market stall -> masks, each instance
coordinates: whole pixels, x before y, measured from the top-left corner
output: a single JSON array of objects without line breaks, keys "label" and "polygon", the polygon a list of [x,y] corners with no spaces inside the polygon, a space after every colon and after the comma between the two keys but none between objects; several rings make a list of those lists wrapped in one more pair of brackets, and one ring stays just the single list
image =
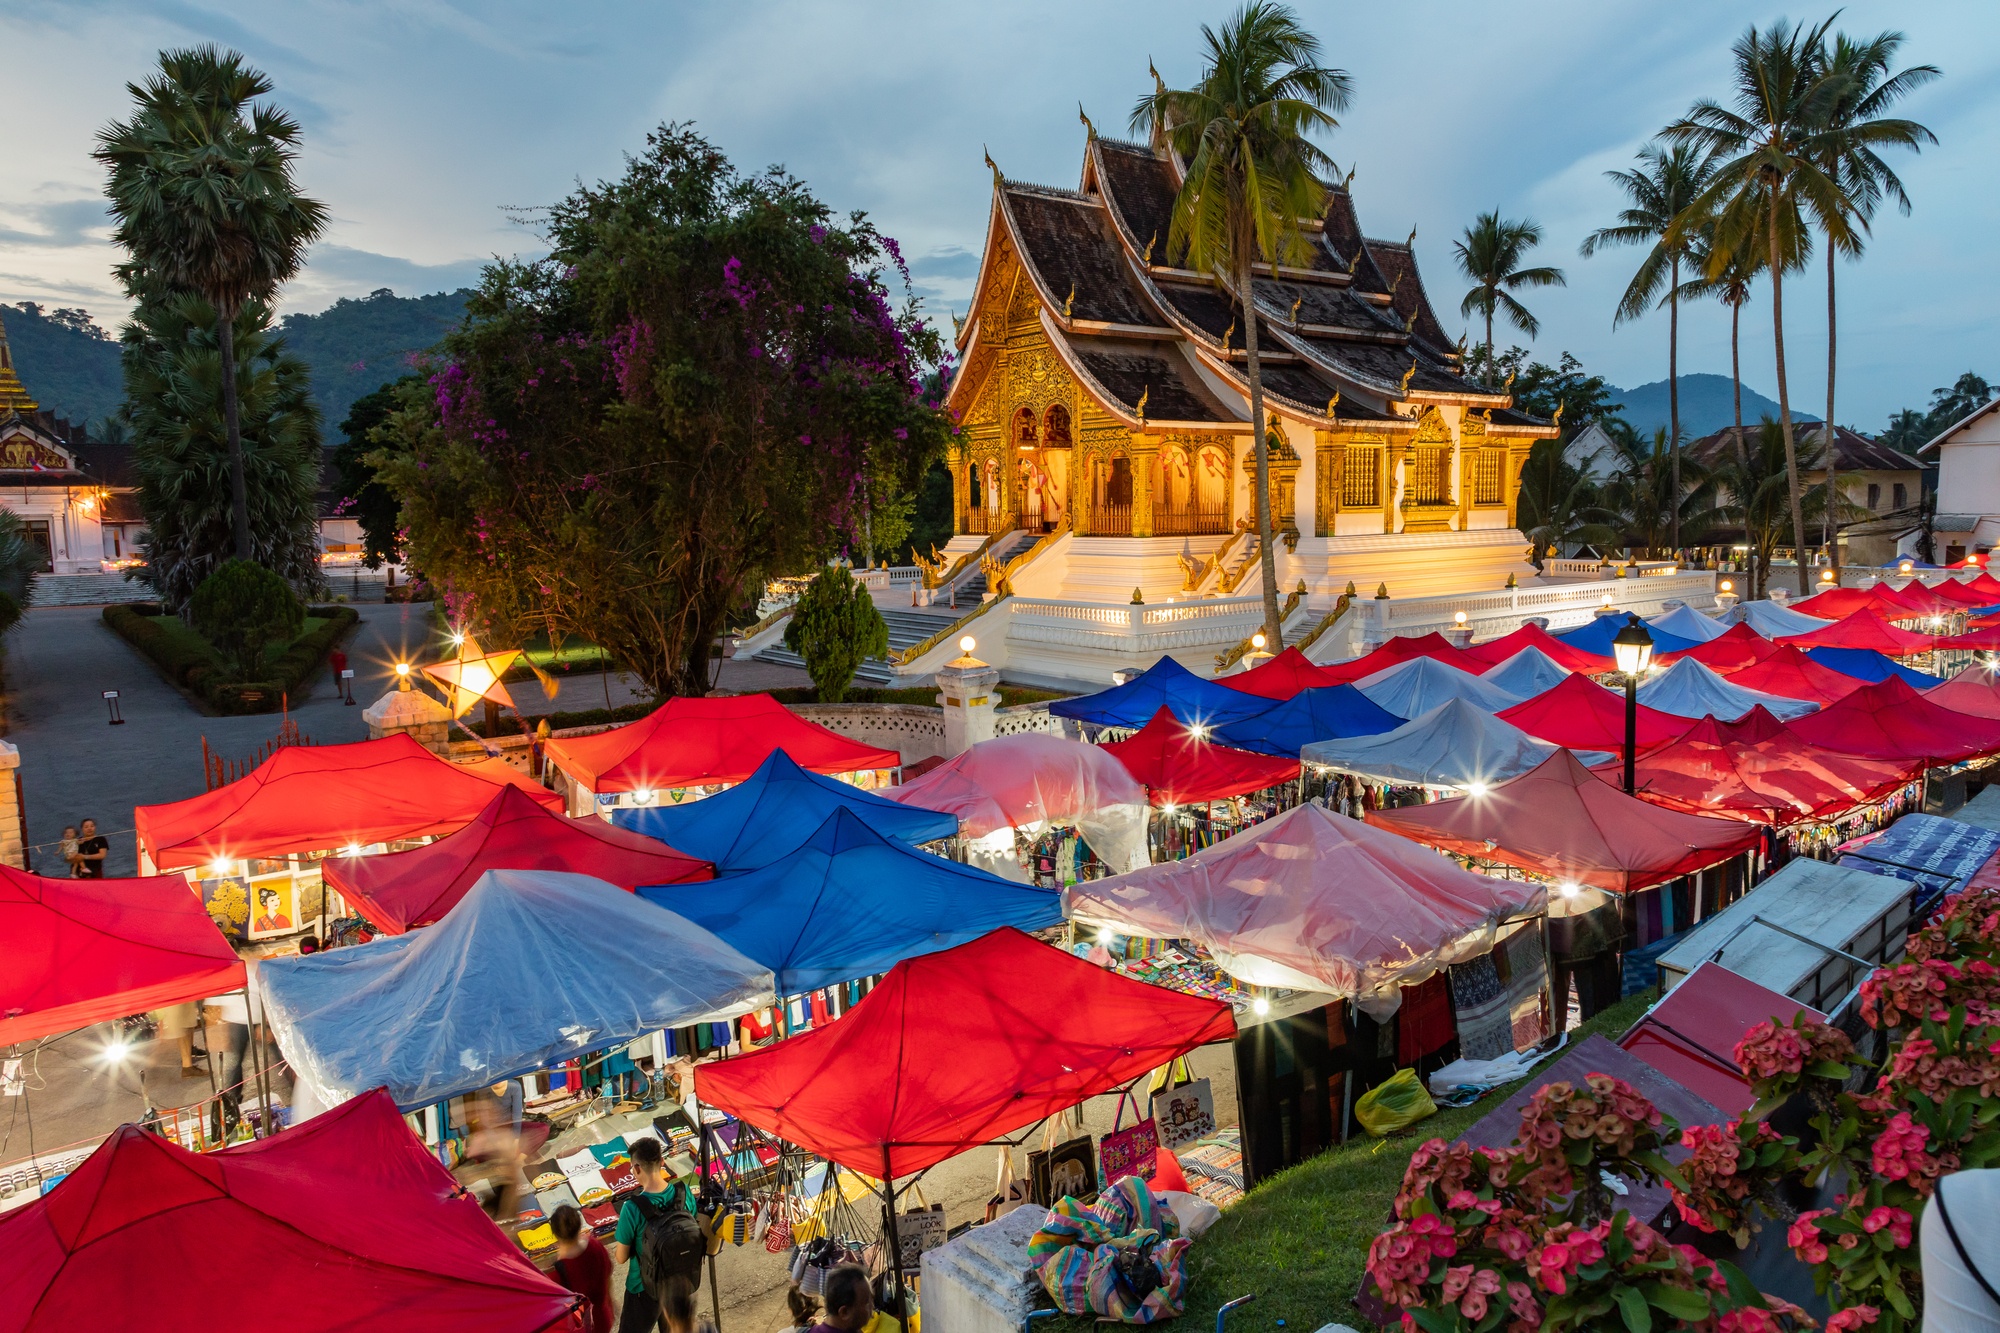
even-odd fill
[{"label": "market stall", "polygon": [[1877,591],[1882,585],[1878,583],[1867,588],[1831,587],[1801,600],[1787,608],[1797,614],[1810,616],[1831,624],[1864,609],[1875,610],[1883,609],[1883,604]]},{"label": "market stall", "polygon": [[1324,664],[1323,669],[1338,683],[1354,682],[1407,661],[1426,658],[1448,665],[1471,669],[1464,652],[1435,631],[1418,636],[1392,637],[1375,649],[1357,658]]},{"label": "market stall", "polygon": [[1164,707],[1183,722],[1216,727],[1251,716],[1270,706],[1271,700],[1242,692],[1216,680],[1199,677],[1171,657],[1163,657],[1151,667],[1122,684],[1091,695],[1054,700],[1049,706],[1050,713],[1095,727],[1138,730]]},{"label": "market stall", "polygon": [[1817,710],[1819,705],[1814,701],[1793,699],[1780,695],[1752,690],[1725,679],[1708,666],[1696,660],[1682,659],[1653,675],[1637,688],[1638,702],[1666,714],[1691,718],[1712,717],[1734,721],[1760,706],[1779,719],[1792,719]]},{"label": "market stall", "polygon": [[[1489,668],[1480,676],[1483,681],[1513,696],[1518,701],[1533,697],[1559,684],[1572,673],[1542,649],[1527,646],[1499,664]],[[1602,670],[1600,664],[1592,670]]]},{"label": "market stall", "polygon": [[130,1124],[120,1128],[46,1195],[0,1217],[0,1291],[6,1292],[7,1327],[20,1333],[63,1333],[86,1329],[143,1329],[171,1333],[281,1326],[302,1333],[363,1328],[421,1328],[442,1333],[547,1333],[572,1328],[578,1298],[535,1269],[461,1193],[451,1174],[424,1150],[383,1092],[373,1092],[274,1138],[196,1156]]},{"label": "market stall", "polygon": [[[1496,712],[1496,716],[1537,738],[1575,750],[1623,753],[1626,747],[1626,702],[1622,695],[1575,674],[1549,690],[1526,701]],[[1687,730],[1691,719],[1639,705],[1636,711],[1636,742],[1641,752],[1673,739]]]},{"label": "market stall", "polygon": [[[1569,646],[1595,655],[1607,663],[1613,658],[1612,640],[1625,625],[1630,617],[1628,613],[1613,611],[1598,613],[1589,624],[1555,635],[1557,639]],[[1687,650],[1707,641],[1686,638],[1655,629],[1652,633],[1655,655],[1663,655]]]},{"label": "market stall", "polygon": [[488,871],[444,918],[428,929],[333,951],[265,961],[255,978],[275,1035],[296,1076],[295,1121],[382,1085],[402,1108],[423,1106],[643,1034],[767,1006],[774,999],[771,973],[693,923],[598,879],[551,871]]},{"label": "market stall", "polygon": [[1743,623],[1767,639],[1777,639],[1785,636],[1806,633],[1832,623],[1832,619],[1814,616],[1772,601],[1760,600],[1740,602],[1722,617],[1736,623]]},{"label": "market stall", "polygon": [[749,778],[774,751],[783,750],[802,767],[816,773],[847,776],[862,787],[883,787],[902,762],[900,753],[856,741],[804,719],[765,694],[740,696],[672,698],[646,718],[613,729],[582,736],[552,738],[547,744],[547,763],[566,789],[571,814],[597,813],[620,807],[648,807],[664,801],[673,804],[711,794]]},{"label": "market stall", "polygon": [[1729,626],[1716,618],[1706,615],[1683,603],[1661,614],[1646,620],[1646,624],[1653,633],[1700,644],[1715,640],[1727,632]]},{"label": "market stall", "polygon": [[985,871],[924,852],[873,831],[848,809],[837,809],[797,849],[765,866],[699,885],[673,885],[640,889],[640,896],[709,931],[747,957],[774,971],[779,996],[792,996],[881,974],[904,960],[958,946],[1006,925],[1031,932],[1061,923],[1060,899],[1054,891],[1003,879]]},{"label": "market stall", "polygon": [[1903,656],[1930,651],[1936,636],[1902,629],[1884,619],[1873,609],[1863,608],[1826,627],[1808,633],[1788,636],[1783,641],[1788,645],[1804,649],[1823,647],[1872,649],[1882,653]]},{"label": "market stall", "polygon": [[1921,695],[1897,677],[1861,686],[1825,709],[1787,724],[1796,735],[1825,749],[1893,760],[1920,760],[1932,768],[2000,754],[2000,720],[1953,712]]},{"label": "market stall", "polygon": [[458,831],[419,848],[381,856],[332,858],[322,863],[324,882],[345,898],[379,933],[397,934],[441,920],[487,870],[553,870],[591,876],[630,891],[643,884],[671,884],[712,878],[710,863],[684,854],[654,839],[616,827],[594,817],[570,818],[553,812],[519,788],[502,788],[478,817]]},{"label": "market stall", "polygon": [[1275,701],[1289,700],[1305,690],[1332,687],[1342,683],[1339,677],[1314,664],[1297,647],[1288,647],[1270,659],[1247,670],[1220,677],[1217,682],[1233,690]]},{"label": "market stall", "polygon": [[1814,661],[1807,653],[1790,644],[1779,644],[1761,661],[1730,673],[1729,679],[1734,685],[1764,693],[1830,705],[1860,687],[1861,682]]},{"label": "market stall", "polygon": [[1156,807],[1192,805],[1236,797],[1295,782],[1299,774],[1299,760],[1238,749],[1213,741],[1209,728],[1183,725],[1164,707],[1139,731],[1128,739],[1102,745],[1146,790],[1150,803]]},{"label": "market stall", "polygon": [[1489,712],[1498,712],[1522,701],[1526,696],[1516,694],[1486,679],[1429,657],[1418,657],[1357,680],[1356,688],[1386,711],[1406,720],[1427,712],[1450,699],[1462,699]]},{"label": "market stall", "polygon": [[1676,987],[1651,1008],[1617,1043],[1623,1050],[1732,1116],[1747,1112],[1756,1100],[1748,1079],[1734,1060],[1733,1052],[1751,1028],[1768,1019],[1787,1026],[1800,1014],[1824,1022],[1823,1013],[1714,963],[1702,962],[1688,978],[1689,984]]},{"label": "market stall", "polygon": [[1612,668],[1610,653],[1587,652],[1552,635],[1540,624],[1524,623],[1521,627],[1499,638],[1476,644],[1464,651],[1465,658],[1489,668],[1501,664],[1524,649],[1534,648],[1569,670],[1592,674]]},{"label": "market stall", "polygon": [[1288,757],[1296,757],[1303,746],[1321,740],[1376,734],[1397,728],[1404,720],[1380,707],[1350,683],[1333,686],[1305,689],[1249,718],[1213,729],[1212,735],[1219,743],[1260,754]]},{"label": "market stall", "polygon": [[1684,814],[1632,797],[1603,782],[1568,751],[1559,751],[1533,770],[1479,794],[1415,807],[1367,812],[1368,821],[1413,840],[1479,861],[1510,866],[1566,884],[1627,893],[1671,880],[1756,848],[1760,831],[1737,821]]},{"label": "market stall", "polygon": [[2000,851],[2000,833],[1957,820],[1913,811],[1874,835],[1851,840],[1841,845],[1837,864],[1911,882],[1918,886],[1914,906],[1920,918],[1945,896],[1963,889]]},{"label": "market stall", "polygon": [[[1942,683],[1942,677],[1913,669],[1898,662],[1881,652],[1866,648],[1815,647],[1807,650],[1807,656],[1817,663],[1866,683],[1873,683],[1894,675],[1916,689],[1924,691]],[[1948,641],[1939,640],[1940,645]]]},{"label": "market stall", "polygon": [[754,869],[786,856],[838,809],[848,810],[877,832],[915,845],[950,838],[959,832],[956,817],[903,804],[846,782],[808,772],[782,750],[772,752],[748,779],[722,792],[698,801],[614,811],[612,823],[713,863],[719,875]]},{"label": "market stall", "polygon": [[[1052,885],[1087,876],[1092,857],[1116,874],[1149,863],[1147,829],[1150,807],[1145,789],[1103,748],[1042,733],[1028,733],[985,741],[887,794],[898,803],[957,817],[963,854],[970,863],[1023,883],[1046,875]],[[1232,696],[1266,708],[1269,702],[1252,696]]]},{"label": "market stall", "polygon": [[1776,646],[1746,623],[1740,621],[1728,626],[1724,633],[1693,648],[1671,656],[1657,655],[1654,661],[1661,666],[1686,660],[1696,661],[1726,676],[1763,661],[1776,651]]},{"label": "market stall", "polygon": [[[1301,759],[1313,769],[1349,776],[1358,782],[1384,788],[1417,787],[1440,791],[1483,790],[1530,771],[1549,759],[1559,747],[1537,739],[1460,698],[1446,702],[1392,731],[1378,735],[1315,743],[1304,748]],[[1385,802],[1376,800],[1369,807],[1378,808]]]},{"label": "market stall", "polygon": [[1967,666],[1943,683],[1928,690],[1924,695],[1930,702],[1959,713],[1992,719],[2000,719],[2000,684],[1996,684],[1996,672],[1987,666]]},{"label": "market stall", "polygon": [[0,1046],[30,1041],[110,1019],[220,994],[245,985],[245,965],[179,876],[120,879],[51,879],[0,865],[0,934],[7,962],[0,969]]},{"label": "market stall", "polygon": [[517,787],[533,800],[555,811],[562,801],[519,770],[496,764],[459,765],[440,758],[405,733],[347,745],[284,745],[243,778],[182,801],[139,807],[134,811],[141,871],[182,871],[232,940],[290,937],[345,914],[343,904],[327,902],[320,874],[324,860],[397,850],[452,833],[478,818],[504,786]]}]

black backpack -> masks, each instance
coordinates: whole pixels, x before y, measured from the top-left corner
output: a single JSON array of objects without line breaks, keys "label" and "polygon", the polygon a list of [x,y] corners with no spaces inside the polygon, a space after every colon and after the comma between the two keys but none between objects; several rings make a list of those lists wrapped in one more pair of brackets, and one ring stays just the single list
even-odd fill
[{"label": "black backpack", "polygon": [[[707,1252],[706,1239],[697,1218],[676,1199],[664,1205],[655,1204],[640,1193],[630,1200],[639,1210],[645,1226],[638,1240],[635,1257],[644,1291],[656,1301],[663,1299],[667,1282],[674,1277],[684,1278],[691,1286],[699,1287],[702,1262]],[[676,1192],[684,1190],[685,1186],[676,1186]]]}]

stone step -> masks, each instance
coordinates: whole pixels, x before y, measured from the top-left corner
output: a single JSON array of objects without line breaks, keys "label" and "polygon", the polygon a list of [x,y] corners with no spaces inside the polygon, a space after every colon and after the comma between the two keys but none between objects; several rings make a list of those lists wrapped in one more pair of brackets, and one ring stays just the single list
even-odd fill
[{"label": "stone step", "polygon": [[[893,668],[883,659],[866,659],[856,671],[855,680],[862,683],[881,686],[893,683],[896,678]],[[798,655],[780,644],[766,648],[755,655],[754,660],[804,669],[804,660]]]}]

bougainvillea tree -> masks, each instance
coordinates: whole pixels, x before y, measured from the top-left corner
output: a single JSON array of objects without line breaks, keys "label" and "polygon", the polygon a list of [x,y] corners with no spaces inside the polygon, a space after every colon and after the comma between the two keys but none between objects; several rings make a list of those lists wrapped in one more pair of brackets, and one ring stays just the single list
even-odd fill
[{"label": "bougainvillea tree", "polygon": [[[1941,1175],[2000,1163],[2000,893],[1989,889],[1962,892],[1910,940],[1906,960],[1877,971],[1861,985],[1859,1013],[1864,1023],[1889,1037],[1883,1059],[1851,1092],[1855,1055],[1844,1033],[1803,1015],[1787,1025],[1768,1020],[1751,1029],[1733,1053],[1759,1098],[1743,1120],[1688,1130],[1684,1142],[1696,1150],[1676,1199],[1683,1217],[1701,1228],[1744,1235],[1763,1219],[1783,1223],[1791,1250],[1814,1270],[1817,1285],[1835,1307],[1827,1329],[1914,1330],[1922,1325],[1922,1269],[1916,1229]],[[1787,1179],[1831,1189],[1834,1206],[1791,1215],[1782,1207],[1776,1186]],[[1797,1096],[1814,1111],[1807,1135],[1780,1138],[1760,1118]]]},{"label": "bougainvillea tree", "polygon": [[1673,1180],[1675,1173],[1660,1153],[1675,1128],[1649,1100],[1620,1079],[1593,1073],[1582,1086],[1557,1081],[1538,1090],[1525,1108],[1515,1144],[1497,1150],[1433,1140],[1414,1154],[1395,1205],[1393,1224],[1371,1244],[1367,1269],[1376,1294],[1411,1327],[1434,1333],[1557,1333],[1589,1329],[1711,1329],[1731,1333],[1809,1327],[1811,1322],[1784,1301],[1759,1294],[1737,1269],[1677,1244],[1624,1210],[1608,1178],[1634,1184]]},{"label": "bougainvillea tree", "polygon": [[401,502],[409,562],[498,641],[538,631],[589,638],[659,692],[705,692],[714,643],[733,618],[747,614],[769,575],[806,572],[834,554],[863,549],[875,510],[897,521],[951,428],[918,381],[944,350],[909,298],[893,306],[883,268],[903,269],[898,251],[858,213],[841,220],[782,170],[744,177],[687,125],[658,129],[619,179],[580,189],[542,214],[548,258],[488,267],[463,327],[445,340],[424,382],[405,390],[376,465]]}]

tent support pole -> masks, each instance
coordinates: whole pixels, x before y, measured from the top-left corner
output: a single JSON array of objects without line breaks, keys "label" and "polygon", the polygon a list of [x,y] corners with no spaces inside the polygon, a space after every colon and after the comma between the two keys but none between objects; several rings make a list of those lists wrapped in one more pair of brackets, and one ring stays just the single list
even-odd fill
[{"label": "tent support pole", "polygon": [[898,1232],[890,1146],[885,1143],[883,1147],[883,1171],[882,1182],[885,1207],[886,1257],[894,1276],[894,1308],[890,1313],[907,1328],[907,1320],[903,1268],[900,1259],[900,1240]]},{"label": "tent support pole", "polygon": [[269,1137],[270,1095],[269,1086],[250,993],[246,982],[243,989],[246,1017],[249,1021],[249,1051],[259,1091],[259,1107],[257,1115],[252,1121],[253,1138],[259,1139]]},{"label": "tent support pole", "polygon": [[[709,1152],[709,1134],[700,1100],[696,1097],[694,1103],[694,1116],[698,1133],[699,1165],[695,1210],[699,1218],[699,1194],[708,1182]],[[721,1333],[722,1325],[719,1304],[719,1286],[715,1256],[704,1243],[704,1252],[711,1298],[711,1309],[717,1333]]]}]

